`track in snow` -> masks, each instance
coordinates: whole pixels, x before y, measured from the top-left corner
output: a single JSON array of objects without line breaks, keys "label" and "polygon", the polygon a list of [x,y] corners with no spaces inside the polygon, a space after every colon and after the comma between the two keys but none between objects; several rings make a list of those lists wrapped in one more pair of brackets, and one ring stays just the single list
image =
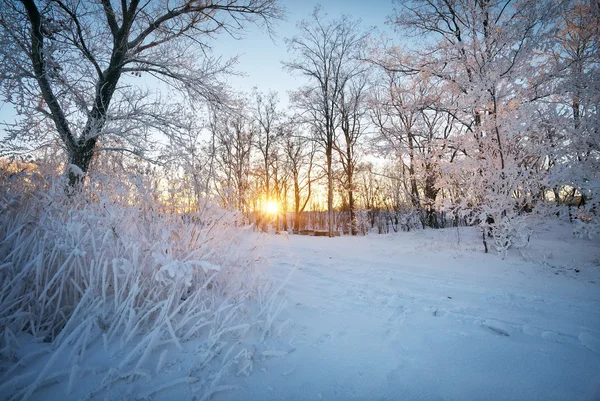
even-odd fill
[{"label": "track in snow", "polygon": [[[293,271],[286,288],[288,307],[279,321],[290,321],[273,347],[282,349],[281,357],[263,357],[255,361],[252,376],[232,380],[242,388],[216,397],[225,400],[399,400],[600,400],[600,268],[594,264],[598,257],[597,243],[582,241],[569,243],[560,238],[548,238],[537,242],[523,255],[512,254],[504,261],[495,255],[484,255],[478,247],[476,230],[465,229],[459,241],[455,230],[421,231],[393,236],[322,238],[293,236],[288,240],[278,237],[269,239],[268,250],[275,259],[270,273],[276,281],[282,281]],[[548,260],[548,249],[553,249],[552,263],[534,263],[525,259]],[[577,262],[581,275],[568,266]]]}]

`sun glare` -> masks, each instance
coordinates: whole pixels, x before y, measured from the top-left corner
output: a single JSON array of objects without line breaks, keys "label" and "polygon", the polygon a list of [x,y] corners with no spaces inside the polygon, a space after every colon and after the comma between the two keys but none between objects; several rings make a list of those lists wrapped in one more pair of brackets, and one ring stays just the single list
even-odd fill
[{"label": "sun glare", "polygon": [[278,210],[279,210],[279,206],[278,202],[271,200],[270,200],[263,205],[263,211],[268,214],[277,214]]}]

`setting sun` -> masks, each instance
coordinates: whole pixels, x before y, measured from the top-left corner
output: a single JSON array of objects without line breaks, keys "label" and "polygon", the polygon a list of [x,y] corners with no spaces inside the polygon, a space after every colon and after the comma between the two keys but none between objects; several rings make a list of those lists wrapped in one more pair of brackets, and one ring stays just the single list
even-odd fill
[{"label": "setting sun", "polygon": [[268,214],[273,214],[271,215],[277,214],[277,213],[279,209],[279,204],[278,202],[273,200],[268,200],[263,206],[263,211]]}]

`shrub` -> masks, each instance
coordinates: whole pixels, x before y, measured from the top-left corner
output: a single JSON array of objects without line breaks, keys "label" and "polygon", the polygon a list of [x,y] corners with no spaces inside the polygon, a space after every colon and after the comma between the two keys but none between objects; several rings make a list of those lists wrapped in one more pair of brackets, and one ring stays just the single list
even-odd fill
[{"label": "shrub", "polygon": [[[66,197],[63,183],[50,180],[38,185],[2,185],[0,200],[0,380],[0,393],[26,400],[41,386],[60,375],[69,376],[69,390],[85,366],[86,349],[101,341],[106,352],[120,350],[122,356],[117,368],[107,371],[101,388],[110,388],[111,384],[124,378],[133,379],[161,369],[165,362],[165,354],[156,362],[152,355],[174,347],[183,350],[183,344],[192,338],[201,341],[202,354],[198,356],[198,370],[216,364],[208,381],[206,377],[196,389],[206,397],[219,389],[218,383],[224,372],[245,355],[239,343],[252,330],[268,331],[273,321],[276,294],[260,273],[260,257],[257,237],[242,226],[237,213],[222,209],[208,202],[201,212],[192,214],[167,213],[155,193],[150,192],[141,179],[133,176],[127,183],[113,183],[110,178],[97,176],[77,194]],[[18,347],[25,334],[28,342],[50,342],[45,361],[37,370],[20,368],[32,355],[23,354]],[[30,178],[4,175],[3,180],[13,179],[31,183]],[[196,381],[192,376],[178,380],[183,383]]]}]

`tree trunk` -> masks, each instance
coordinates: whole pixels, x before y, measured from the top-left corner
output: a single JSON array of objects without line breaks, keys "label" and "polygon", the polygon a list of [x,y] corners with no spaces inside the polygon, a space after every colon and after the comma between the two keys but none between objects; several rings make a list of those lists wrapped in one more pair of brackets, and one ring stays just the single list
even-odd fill
[{"label": "tree trunk", "polygon": [[294,233],[299,233],[300,229],[300,213],[298,212],[296,212],[294,218],[294,227],[293,229]]},{"label": "tree trunk", "polygon": [[114,38],[114,46],[109,64],[97,83],[94,103],[88,117],[85,128],[77,140],[73,135],[63,110],[56,96],[48,79],[47,63],[45,62],[44,39],[42,24],[42,18],[33,0],[22,0],[32,27],[30,32],[32,49],[31,56],[34,73],[40,88],[42,96],[48,107],[60,137],[67,150],[70,164],[77,167],[82,171],[75,171],[70,167],[68,171],[69,183],[71,190],[80,184],[82,179],[81,173],[87,173],[94,152],[94,148],[106,120],[107,111],[121,75],[123,64],[127,51],[127,36],[131,27],[131,20],[124,21],[123,25]]},{"label": "tree trunk", "polygon": [[413,137],[411,132],[408,133],[409,153],[409,159],[410,163],[408,168],[410,176],[410,184],[412,196],[412,202],[414,207],[419,211],[421,207],[420,202],[420,198],[417,184],[415,176],[414,155],[414,148]]},{"label": "tree trunk", "polygon": [[[282,208],[282,215],[283,231],[288,231],[288,220],[287,215],[288,217],[288,211],[287,206],[288,204],[287,199],[287,195],[284,198]],[[287,194],[287,193],[288,188],[286,188],[284,193]]]},{"label": "tree trunk", "polygon": [[350,215],[350,232],[352,236],[353,236],[357,235],[357,231],[355,217],[355,204],[354,200],[353,181],[352,174],[349,174],[348,180],[349,182],[349,189],[348,193],[349,199],[348,198],[349,203]]},{"label": "tree trunk", "polygon": [[327,218],[329,237],[334,237],[333,230],[334,217],[333,214],[333,182],[332,159],[332,148],[328,147],[326,154],[327,162],[328,184],[328,220]]},{"label": "tree trunk", "polygon": [[439,228],[436,211],[434,206],[438,191],[435,187],[435,178],[431,171],[431,166],[428,162],[425,167],[426,173],[425,186],[424,191],[425,199],[427,207],[427,218],[428,226],[432,228]]},{"label": "tree trunk", "polygon": [[574,124],[574,128],[577,129],[580,127],[580,123],[581,119],[580,114],[580,105],[579,96],[577,95],[573,95],[572,102],[572,108]]},{"label": "tree trunk", "polygon": [[298,233],[300,229],[300,191],[297,177],[294,177],[294,207],[295,211],[294,218],[294,227],[293,229],[295,233]]},{"label": "tree trunk", "polygon": [[94,137],[84,141],[80,141],[83,143],[77,145],[69,154],[69,164],[77,167],[81,171],[77,171],[71,167],[68,168],[68,180],[70,191],[76,188],[80,185],[83,178],[82,173],[84,174],[88,172],[90,163],[94,153],[94,148],[98,139]]}]

